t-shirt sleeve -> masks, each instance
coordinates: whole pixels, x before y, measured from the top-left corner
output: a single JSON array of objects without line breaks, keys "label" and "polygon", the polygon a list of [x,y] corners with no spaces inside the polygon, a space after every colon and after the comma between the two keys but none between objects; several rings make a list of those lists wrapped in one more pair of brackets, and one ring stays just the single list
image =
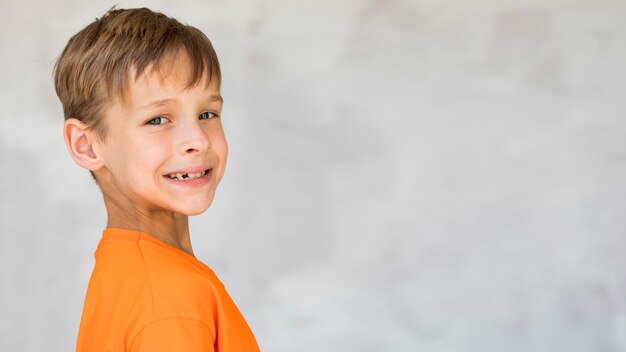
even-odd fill
[{"label": "t-shirt sleeve", "polygon": [[214,352],[214,333],[205,324],[200,321],[186,318],[171,317],[151,323],[143,328],[132,341],[129,350],[131,352],[164,351],[164,352],[175,351],[204,352]]}]

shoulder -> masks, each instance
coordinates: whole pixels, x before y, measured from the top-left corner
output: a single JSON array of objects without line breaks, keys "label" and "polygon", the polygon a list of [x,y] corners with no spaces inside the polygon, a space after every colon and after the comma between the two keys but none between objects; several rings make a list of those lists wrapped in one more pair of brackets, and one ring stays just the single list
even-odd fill
[{"label": "shoulder", "polygon": [[131,339],[128,350],[135,351],[213,351],[216,337],[214,329],[201,320],[179,317],[166,317],[147,324]]},{"label": "shoulder", "polygon": [[[147,340],[165,343],[176,343],[180,339],[187,341],[196,341],[200,345],[211,343],[215,340],[225,290],[220,282],[208,267],[199,264],[195,258],[182,256],[178,253],[143,241],[108,241],[100,245],[96,253],[96,263],[90,282],[84,307],[78,345],[83,351],[98,344],[122,344],[127,347],[131,343],[142,348],[137,350],[164,350],[150,348]],[[159,335],[161,339],[151,338]]]},{"label": "shoulder", "polygon": [[96,260],[89,286],[92,291],[101,292],[113,291],[122,292],[129,290],[137,290],[138,286],[148,288],[149,284],[148,276],[145,267],[145,262],[140,248],[136,243],[130,242],[118,242],[110,241],[105,243],[100,243],[96,251],[95,256]]},{"label": "shoulder", "polygon": [[191,256],[183,255],[169,248],[165,248],[148,241],[139,243],[144,269],[151,289],[155,315],[156,320],[174,316],[202,321],[209,324],[214,322],[206,320],[214,317],[216,308],[219,304],[220,291],[223,290],[223,285],[208,268]]}]

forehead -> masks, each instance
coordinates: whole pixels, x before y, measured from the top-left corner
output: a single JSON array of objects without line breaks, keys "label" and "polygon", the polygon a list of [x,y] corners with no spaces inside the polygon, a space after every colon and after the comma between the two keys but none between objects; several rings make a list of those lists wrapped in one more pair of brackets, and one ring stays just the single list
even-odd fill
[{"label": "forehead", "polygon": [[135,106],[147,100],[152,100],[165,97],[171,97],[181,94],[185,94],[191,91],[204,92],[214,95],[219,95],[219,78],[211,76],[209,70],[204,70],[204,72],[194,72],[194,68],[189,56],[183,53],[177,53],[179,54],[167,56],[155,64],[147,67],[143,72],[139,74],[131,70],[125,91],[122,93],[121,100],[123,106],[128,107]]}]

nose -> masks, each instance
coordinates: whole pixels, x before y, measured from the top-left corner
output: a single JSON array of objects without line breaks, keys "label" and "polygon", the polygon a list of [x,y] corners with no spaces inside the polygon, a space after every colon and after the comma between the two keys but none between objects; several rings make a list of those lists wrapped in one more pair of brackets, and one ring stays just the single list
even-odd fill
[{"label": "nose", "polygon": [[207,133],[200,124],[198,120],[182,123],[179,125],[180,129],[179,134],[179,149],[181,153],[186,155],[191,154],[196,154],[201,153],[211,148],[211,143]]}]

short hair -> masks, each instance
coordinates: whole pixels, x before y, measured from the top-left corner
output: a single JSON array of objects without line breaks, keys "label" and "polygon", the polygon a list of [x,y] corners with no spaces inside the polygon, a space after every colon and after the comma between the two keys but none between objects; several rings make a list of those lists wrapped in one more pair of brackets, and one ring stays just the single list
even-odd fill
[{"label": "short hair", "polygon": [[54,67],[55,88],[63,107],[65,119],[76,118],[85,123],[89,129],[95,130],[102,140],[106,139],[107,129],[102,117],[109,101],[119,97],[123,102],[127,91],[129,78],[136,79],[147,70],[159,69],[164,59],[180,52],[187,54],[192,68],[187,87],[193,87],[207,77],[206,84],[213,83],[213,79],[217,80],[218,88],[221,84],[221,72],[217,56],[209,39],[197,28],[184,24],[159,12],[154,12],[147,8],[125,9],[117,9],[115,7],[71,37]]}]

